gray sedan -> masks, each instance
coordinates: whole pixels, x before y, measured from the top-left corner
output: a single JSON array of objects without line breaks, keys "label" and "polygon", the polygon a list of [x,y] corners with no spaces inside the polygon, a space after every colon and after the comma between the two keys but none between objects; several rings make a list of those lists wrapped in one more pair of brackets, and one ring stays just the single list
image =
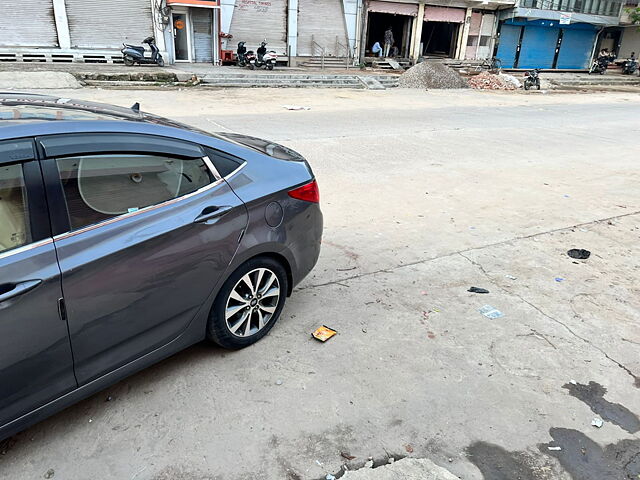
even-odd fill
[{"label": "gray sedan", "polygon": [[130,109],[46,96],[0,93],[0,440],[152,364],[206,338],[228,349],[246,347],[266,335],[276,322],[293,287],[311,271],[319,256],[322,228],[318,188],[309,164],[299,154],[273,142],[236,134],[208,134],[163,118],[140,112],[137,105]]}]

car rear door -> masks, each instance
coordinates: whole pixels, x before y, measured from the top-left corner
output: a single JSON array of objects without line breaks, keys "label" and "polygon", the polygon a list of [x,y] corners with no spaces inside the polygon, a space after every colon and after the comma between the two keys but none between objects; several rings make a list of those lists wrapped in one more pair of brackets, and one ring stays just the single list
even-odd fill
[{"label": "car rear door", "polygon": [[4,430],[13,429],[8,423],[77,387],[73,371],[72,357],[66,322],[59,316],[58,303],[62,297],[59,268],[49,226],[49,221],[40,168],[36,156],[32,138],[0,142],[0,439]]},{"label": "car rear door", "polygon": [[49,201],[59,201],[67,207],[52,217],[55,243],[62,274],[62,281],[78,383],[82,385],[172,341],[185,330],[212,291],[236,252],[240,234],[247,225],[246,208],[216,171],[200,146],[170,138],[133,134],[72,134],[37,138],[46,158],[42,163]]}]

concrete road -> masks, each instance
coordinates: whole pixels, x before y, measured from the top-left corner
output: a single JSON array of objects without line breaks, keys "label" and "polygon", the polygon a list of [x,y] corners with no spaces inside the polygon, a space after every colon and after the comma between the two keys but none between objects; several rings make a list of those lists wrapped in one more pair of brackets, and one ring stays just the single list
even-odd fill
[{"label": "concrete road", "polygon": [[[211,130],[230,130],[271,138],[300,151],[311,161],[320,184],[326,225],[322,255],[315,271],[297,288],[276,328],[258,344],[237,353],[200,344],[120,383],[14,437],[0,457],[0,478],[37,479],[53,468],[56,479],[89,480],[314,479],[363,466],[371,456],[375,465],[406,456],[429,459],[462,479],[511,480],[594,480],[636,478],[640,471],[640,246],[639,96],[628,94],[538,94],[474,92],[255,90],[209,91],[117,91],[82,89],[67,94],[77,97],[126,105],[139,101],[143,109]],[[309,333],[324,323],[340,333],[324,345],[313,340]],[[571,247],[591,250],[589,260],[574,260],[565,254]],[[492,320],[478,312],[485,304],[500,310],[503,316]],[[288,111],[282,105],[310,105],[309,111]],[[467,293],[470,286],[487,288],[490,294]],[[590,425],[594,417],[604,421],[601,429]]]}]

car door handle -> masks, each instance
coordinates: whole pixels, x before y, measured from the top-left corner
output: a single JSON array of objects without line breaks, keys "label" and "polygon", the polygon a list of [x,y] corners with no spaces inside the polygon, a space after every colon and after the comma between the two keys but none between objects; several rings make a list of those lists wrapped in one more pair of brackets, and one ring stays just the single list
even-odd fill
[{"label": "car door handle", "polygon": [[234,207],[230,206],[209,206],[204,208],[200,215],[194,220],[194,223],[203,223],[213,219],[218,218],[224,215],[230,211]]},{"label": "car door handle", "polygon": [[0,303],[25,293],[33,289],[43,282],[40,280],[29,280],[15,284],[4,284],[0,285],[0,292],[4,292],[0,296]]}]

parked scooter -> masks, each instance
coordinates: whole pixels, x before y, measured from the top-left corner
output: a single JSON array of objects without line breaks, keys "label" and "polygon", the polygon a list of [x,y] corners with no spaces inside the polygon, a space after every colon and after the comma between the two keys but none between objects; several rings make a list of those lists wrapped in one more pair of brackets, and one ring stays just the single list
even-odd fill
[{"label": "parked scooter", "polygon": [[638,68],[638,63],[635,57],[635,53],[632,53],[630,58],[627,59],[622,65],[622,74],[631,75],[635,74],[640,76],[639,66]]},{"label": "parked scooter", "polygon": [[525,72],[525,78],[523,86],[525,90],[529,90],[531,87],[535,86],[537,90],[540,90],[541,86],[540,82],[539,71],[538,69],[533,69],[533,70]]},{"label": "parked scooter", "polygon": [[246,49],[244,41],[238,43],[238,45],[236,55],[236,65],[240,67],[243,67],[247,65],[246,58],[247,49]]},{"label": "parked scooter", "polygon": [[276,64],[277,58],[276,52],[272,50],[267,52],[266,46],[267,44],[264,40],[260,46],[257,50],[257,55],[253,61],[249,60],[249,68],[253,70],[253,69],[258,68],[265,67],[269,70],[273,70]]},{"label": "parked scooter", "polygon": [[143,40],[142,44],[148,44],[151,50],[151,57],[145,56],[145,50],[144,46],[136,46],[123,43],[123,49],[121,49],[125,65],[132,66],[138,63],[139,65],[144,64],[156,64],[162,68],[164,65],[164,60],[155,43],[154,37],[148,37]]}]

